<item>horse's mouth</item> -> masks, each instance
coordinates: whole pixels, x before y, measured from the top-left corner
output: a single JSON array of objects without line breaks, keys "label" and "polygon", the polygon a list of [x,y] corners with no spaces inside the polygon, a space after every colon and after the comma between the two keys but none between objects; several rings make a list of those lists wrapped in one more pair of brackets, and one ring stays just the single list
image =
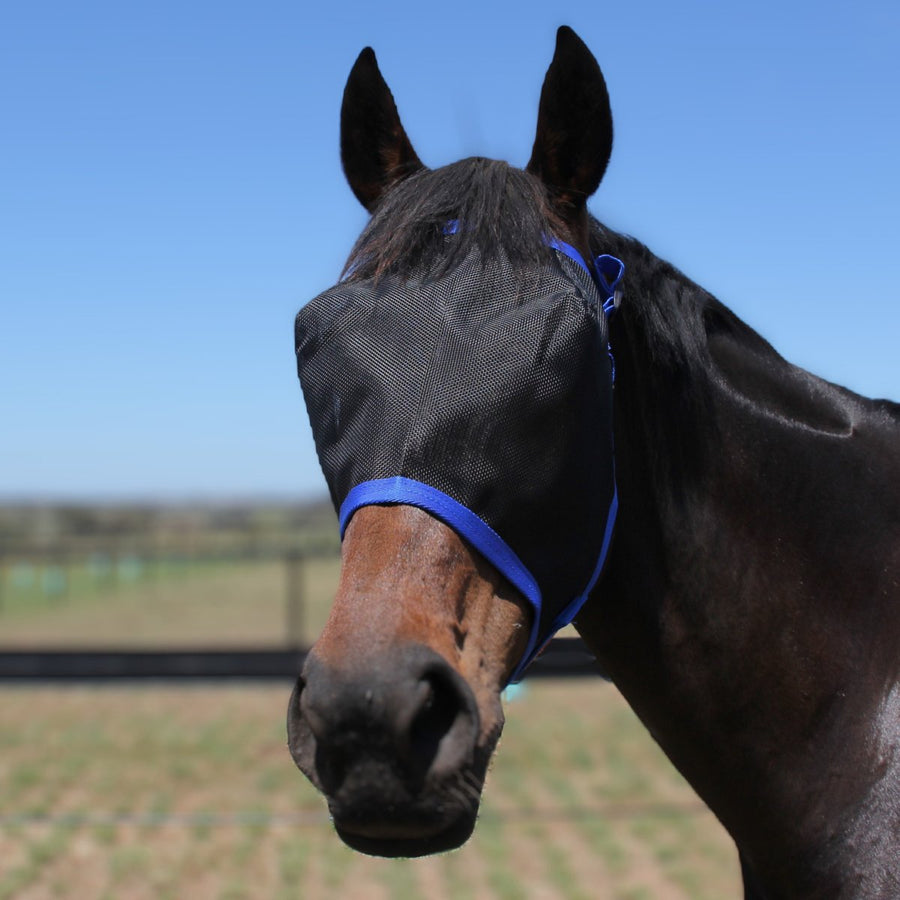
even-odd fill
[{"label": "horse's mouth", "polygon": [[407,858],[424,856],[456,849],[466,842],[473,832],[476,822],[476,811],[460,813],[453,821],[431,825],[421,822],[402,824],[396,821],[375,823],[376,822],[342,821],[334,817],[335,830],[343,842],[353,849],[369,855],[392,858]]},{"label": "horse's mouth", "polygon": [[420,791],[409,793],[408,786],[392,778],[387,769],[371,769],[367,778],[358,777],[370,767],[363,766],[354,772],[335,794],[327,797],[332,820],[338,836],[353,849],[371,855],[387,857],[418,857],[455,849],[467,841],[475,827],[486,766],[466,767],[441,783],[420,786]]}]

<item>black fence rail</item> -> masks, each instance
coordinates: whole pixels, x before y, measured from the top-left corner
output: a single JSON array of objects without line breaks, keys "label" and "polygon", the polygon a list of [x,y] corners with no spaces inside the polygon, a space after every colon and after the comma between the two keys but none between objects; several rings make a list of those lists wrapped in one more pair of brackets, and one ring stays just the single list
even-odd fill
[{"label": "black fence rail", "polygon": [[[56,650],[46,649],[0,651],[0,683],[46,682],[77,682],[232,680],[288,681],[297,678],[307,651],[306,647],[267,650],[249,649],[206,650],[202,649],[156,650]],[[526,678],[603,676],[594,658],[580,638],[555,638],[529,669]]]}]

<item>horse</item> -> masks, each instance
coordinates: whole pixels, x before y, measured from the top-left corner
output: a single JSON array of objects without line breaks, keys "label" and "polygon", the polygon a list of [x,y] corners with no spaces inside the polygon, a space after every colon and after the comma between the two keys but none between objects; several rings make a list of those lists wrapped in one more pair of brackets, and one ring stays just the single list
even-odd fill
[{"label": "horse", "polygon": [[[586,210],[610,159],[613,130],[607,87],[595,58],[573,30],[562,26],[541,93],[533,151],[525,170],[477,157],[430,171],[415,153],[371,48],[363,50],[349,75],[341,109],[341,157],[348,184],[372,217],[349,258],[343,288],[375,293],[362,324],[381,307],[380,283],[423,294],[448,279],[474,283],[483,304],[506,302],[514,315],[520,286],[515,277],[497,278],[495,265],[568,281],[590,307],[594,282],[608,310],[595,323],[611,354],[610,378],[597,382],[598,407],[610,401],[610,438],[556,468],[553,453],[539,453],[537,477],[549,466],[565,501],[518,506],[532,486],[496,467],[480,494],[519,509],[512,526],[563,548],[548,562],[541,591],[549,597],[589,553],[601,560],[573,614],[578,633],[659,745],[725,827],[738,849],[746,899],[900,897],[900,405],[860,396],[793,366],[717,299],[636,240],[605,227]],[[474,830],[486,768],[504,723],[500,692],[556,626],[529,598],[526,578],[475,543],[450,514],[402,494],[361,498],[343,518],[341,575],[330,617],[306,659],[288,706],[288,745],[294,761],[327,799],[336,833],[352,848],[373,855],[414,857],[458,847]],[[507,434],[579,433],[580,419],[546,420],[525,398],[487,441],[472,427],[442,457],[425,460],[438,474],[472,446],[506,441]],[[581,492],[591,494],[592,469],[614,470],[615,514],[611,540],[598,557],[600,536],[577,526]],[[387,428],[401,411],[376,371],[357,390],[374,396]],[[349,464],[365,463],[382,439],[363,429]],[[320,338],[327,344],[357,308],[347,300]],[[625,273],[615,291],[597,260],[619,260]],[[404,359],[416,359],[415,327],[395,342]],[[311,423],[328,413],[331,387],[326,378]],[[504,344],[497,365],[519,360],[516,343]],[[612,518],[605,508],[589,511],[600,532]],[[328,427],[355,401],[348,394]],[[348,488],[329,484],[337,505]],[[315,433],[323,467],[329,450]],[[559,245],[580,265],[560,262]]]}]

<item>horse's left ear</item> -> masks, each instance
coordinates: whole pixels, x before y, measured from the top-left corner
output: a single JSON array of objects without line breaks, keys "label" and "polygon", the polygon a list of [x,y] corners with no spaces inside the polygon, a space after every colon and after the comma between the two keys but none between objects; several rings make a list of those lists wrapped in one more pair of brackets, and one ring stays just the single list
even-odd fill
[{"label": "horse's left ear", "polygon": [[606,85],[598,63],[587,47],[571,28],[564,26],[558,29],[555,53],[546,75],[541,94],[535,142],[527,170],[541,179],[548,188],[559,213],[566,219],[583,214],[587,199],[599,186],[611,154],[613,138],[612,118]]},{"label": "horse's left ear", "polygon": [[344,92],[341,113],[341,159],[347,180],[357,198],[369,212],[373,211],[381,198],[394,184],[424,167],[414,150],[401,123],[394,99],[380,72],[374,51],[367,47],[360,54],[350,73]]}]

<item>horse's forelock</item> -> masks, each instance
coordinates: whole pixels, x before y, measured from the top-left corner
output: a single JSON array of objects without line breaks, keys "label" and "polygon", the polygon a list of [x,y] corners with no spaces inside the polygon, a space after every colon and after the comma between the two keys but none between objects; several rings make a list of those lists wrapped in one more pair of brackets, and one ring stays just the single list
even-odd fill
[{"label": "horse's forelock", "polygon": [[[556,230],[543,185],[533,176],[504,162],[479,158],[469,158],[436,170],[424,170],[397,184],[382,200],[350,254],[343,275],[354,279],[404,273],[420,267],[432,269],[441,274],[451,270],[477,248],[484,261],[503,256],[512,262],[526,264],[548,258],[550,253],[544,237]],[[446,237],[450,223],[454,223],[454,240],[447,242]]]}]

